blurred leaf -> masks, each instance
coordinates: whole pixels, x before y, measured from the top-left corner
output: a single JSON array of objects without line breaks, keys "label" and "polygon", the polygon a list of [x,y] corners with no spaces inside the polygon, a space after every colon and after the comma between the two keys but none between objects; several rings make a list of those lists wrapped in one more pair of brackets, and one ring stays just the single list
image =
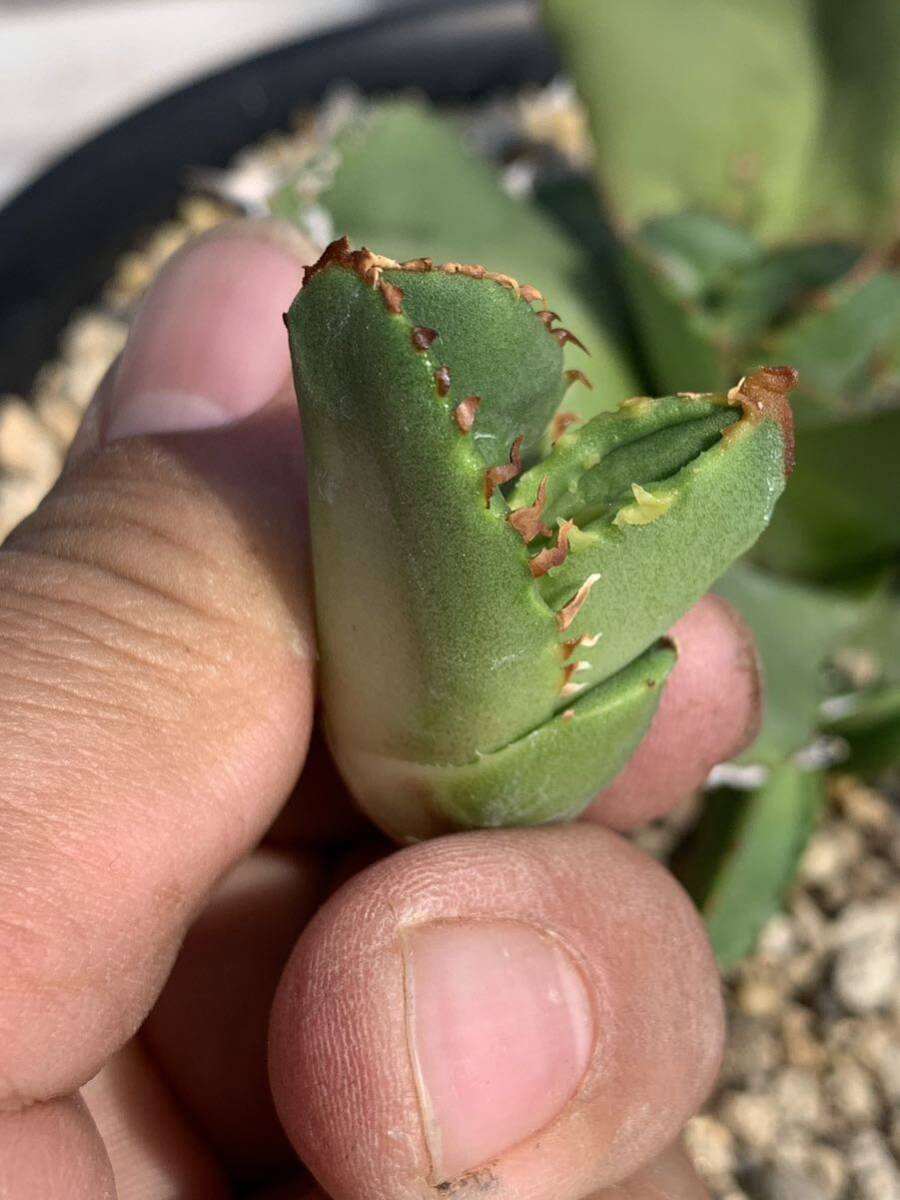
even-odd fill
[{"label": "blurred leaf", "polygon": [[[817,415],[854,414],[879,402],[900,408],[900,273],[884,270],[858,280],[852,277],[820,297],[821,307],[808,309],[802,316],[776,330],[763,344],[761,356],[791,363],[800,372],[798,416],[805,427],[814,422]],[[900,441],[896,442],[896,452],[900,453]]]},{"label": "blurred leaf", "polygon": [[900,685],[875,689],[852,697],[850,709],[843,717],[827,724],[824,730],[828,735],[841,738],[848,744],[849,756],[841,764],[842,768],[857,774],[866,775],[876,774],[889,768],[900,766]]},{"label": "blurred leaf", "polygon": [[853,672],[863,677],[861,690],[836,696],[828,702],[827,709],[833,719],[824,726],[824,733],[844,739],[848,743],[849,757],[842,765],[848,770],[867,775],[900,766],[900,593],[887,590],[876,602],[859,627],[855,629],[835,664],[836,673],[849,675],[848,684],[853,687]]},{"label": "blurred leaf", "polygon": [[814,141],[824,106],[823,80],[812,29],[813,9],[807,0],[654,0],[544,0],[547,18],[561,45],[566,66],[589,109],[599,165],[599,182],[616,220],[631,230],[654,218],[688,210],[715,214],[768,240],[783,236],[796,228]]},{"label": "blurred leaf", "polygon": [[827,104],[821,120],[815,165],[808,175],[806,225],[811,234],[818,229],[870,244],[896,239],[900,192],[900,4],[893,0],[816,0],[816,27],[818,50],[828,85]]},{"label": "blurred leaf", "polygon": [[753,559],[769,569],[804,578],[825,580],[888,562],[900,551],[900,407],[878,411],[865,411],[810,428],[801,427],[798,436],[798,464],[768,528],[753,552]]},{"label": "blurred leaf", "polygon": [[746,761],[776,765],[811,742],[818,728],[820,707],[826,693],[825,664],[828,654],[860,624],[877,600],[877,584],[860,585],[857,592],[817,587],[780,579],[743,562],[730,569],[713,589],[744,615],[753,632],[763,670],[765,689],[764,721],[757,741],[741,758]]},{"label": "blurred leaf", "polygon": [[702,911],[719,965],[726,971],[751,952],[765,923],[779,910],[788,891],[798,863],[821,814],[824,801],[823,775],[803,770],[788,762],[774,768],[766,784],[753,793],[723,788],[709,793],[700,822],[678,853],[673,868]]},{"label": "blurred leaf", "polygon": [[374,104],[363,127],[346,131],[339,139],[340,162],[330,184],[318,196],[316,201],[330,213],[336,234],[347,234],[355,245],[366,244],[401,260],[428,254],[436,261],[476,262],[538,287],[565,324],[585,342],[592,354],[587,363],[578,352],[578,366],[583,366],[594,384],[594,392],[574,386],[566,396],[565,407],[584,416],[613,407],[639,390],[617,342],[617,284],[596,267],[591,256],[535,207],[510,197],[502,189],[496,173],[466,150],[454,125],[417,102],[392,100]]}]

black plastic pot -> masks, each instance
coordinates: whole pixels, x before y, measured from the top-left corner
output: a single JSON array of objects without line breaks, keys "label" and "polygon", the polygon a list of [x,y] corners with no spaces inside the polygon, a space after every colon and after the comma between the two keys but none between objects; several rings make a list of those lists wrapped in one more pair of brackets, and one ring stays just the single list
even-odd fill
[{"label": "black plastic pot", "polygon": [[54,354],[58,335],[74,309],[95,299],[119,255],[147,229],[168,217],[185,188],[185,172],[190,166],[223,166],[241,147],[286,124],[295,109],[316,101],[335,83],[348,80],[368,92],[419,87],[437,100],[473,98],[492,90],[550,78],[558,64],[539,26],[533,0],[460,0],[429,3],[419,0],[415,7],[294,43],[238,64],[180,90],[134,114],[81,146],[34,181],[0,212],[0,391],[28,392],[35,370]]}]

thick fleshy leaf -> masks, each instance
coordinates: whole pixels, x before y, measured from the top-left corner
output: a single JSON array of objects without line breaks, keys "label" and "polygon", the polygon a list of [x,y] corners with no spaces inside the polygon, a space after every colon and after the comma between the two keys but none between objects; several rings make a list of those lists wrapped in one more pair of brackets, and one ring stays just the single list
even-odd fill
[{"label": "thick fleshy leaf", "polygon": [[815,33],[822,71],[827,81],[827,101],[821,120],[814,168],[810,171],[806,193],[806,229],[813,236],[820,230],[871,245],[896,240],[900,192],[900,4],[893,0],[815,0]]},{"label": "thick fleshy leaf", "polygon": [[811,580],[839,579],[851,572],[877,567],[895,559],[900,547],[900,407],[866,410],[801,429],[799,437],[799,465],[774,520],[754,552],[754,559],[768,569]]},{"label": "thick fleshy leaf", "polygon": [[787,894],[801,856],[820,817],[824,801],[823,776],[818,772],[805,771],[789,762],[776,767],[765,785],[753,793],[721,788],[707,795],[703,816],[688,842],[682,847],[673,868],[700,907],[721,969],[728,970],[751,952],[765,923],[779,910]]},{"label": "thick fleshy leaf", "polygon": [[727,395],[639,399],[561,436],[545,464],[534,466],[510,500],[506,499],[528,445],[537,446],[567,383],[562,360],[566,331],[533,309],[534,294],[511,278],[461,264],[399,263],[340,240],[313,266],[288,318],[306,441],[325,721],[336,761],[366,809],[395,836],[416,837],[456,824],[538,821],[571,814],[614,776],[646,728],[675,655],[670,645],[653,647],[670,625],[760,532],[784,483],[792,427],[786,393],[795,378],[789,369],[764,370]]},{"label": "thick fleshy leaf", "polygon": [[841,763],[842,768],[859,775],[874,775],[886,770],[900,768],[900,684],[889,687],[876,688],[853,697],[843,716],[827,724],[824,731],[830,736],[842,739],[847,745],[847,757]]},{"label": "thick fleshy leaf", "polygon": [[[462,261],[509,273],[541,290],[565,314],[567,324],[589,348],[592,358],[586,368],[594,388],[573,387],[566,406],[584,417],[615,406],[639,389],[620,345],[621,324],[617,286],[558,225],[526,202],[505,194],[494,171],[465,148],[456,127],[432,110],[411,100],[388,100],[373,104],[360,127],[345,129],[335,144],[339,162],[329,182],[315,195],[315,203],[329,212],[334,230],[348,235],[354,244],[376,246],[396,259],[412,259],[427,253],[437,262]],[[297,197],[281,197],[281,204],[297,204]]]},{"label": "thick fleshy leaf", "polygon": [[807,0],[682,0],[676,4],[663,0],[545,0],[545,13],[560,42],[567,67],[588,107],[596,143],[599,182],[620,225],[634,231],[649,220],[688,210],[709,213],[773,240],[796,229],[814,140],[824,105],[822,69],[811,33],[813,11]]},{"label": "thick fleshy leaf", "polygon": [[775,765],[812,742],[819,728],[821,705],[826,696],[825,664],[831,652],[849,638],[876,602],[875,589],[863,589],[857,593],[816,587],[779,578],[743,562],[734,566],[716,585],[715,590],[744,616],[751,627],[763,670],[765,689],[764,723],[755,744],[743,756],[743,761]]}]

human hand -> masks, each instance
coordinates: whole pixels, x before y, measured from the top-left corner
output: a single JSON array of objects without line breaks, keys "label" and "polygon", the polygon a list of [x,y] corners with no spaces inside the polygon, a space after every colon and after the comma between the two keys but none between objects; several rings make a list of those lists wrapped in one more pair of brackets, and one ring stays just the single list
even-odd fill
[{"label": "human hand", "polygon": [[299,1155],[335,1200],[382,1200],[491,1191],[496,1200],[694,1200],[705,1194],[674,1143],[713,1082],[723,1037],[718,978],[696,914],[672,878],[618,835],[668,810],[753,736],[760,710],[754,654],[739,619],[717,599],[705,598],[674,629],[681,653],[652,729],[627,768],[577,825],[460,834],[392,853],[356,816],[320,744],[311,743],[315,664],[300,435],[281,318],[314,251],[273,226],[234,224],[195,244],[168,265],[146,299],[121,360],[98,390],[58,485],[0,551],[0,1193],[4,1200],[216,1200],[242,1180],[242,1195],[282,1200],[314,1194]]}]

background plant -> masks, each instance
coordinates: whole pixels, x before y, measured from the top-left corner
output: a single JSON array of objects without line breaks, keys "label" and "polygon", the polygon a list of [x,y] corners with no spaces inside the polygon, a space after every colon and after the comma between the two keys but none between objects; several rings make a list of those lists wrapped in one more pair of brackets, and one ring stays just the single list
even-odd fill
[{"label": "background plant", "polygon": [[723,388],[764,361],[797,365],[798,469],[769,531],[752,554],[717,585],[753,624],[768,680],[768,709],[761,736],[723,787],[708,794],[703,820],[677,864],[706,912],[719,957],[727,964],[744,954],[782,895],[822,804],[824,770],[837,760],[863,772],[884,771],[900,758],[900,659],[895,575],[900,529],[900,285],[896,239],[900,209],[900,9],[888,0],[847,5],[835,0],[688,0],[674,7],[665,0],[547,0],[546,18],[590,116],[595,152],[593,191],[579,175],[538,182],[528,202],[505,194],[494,170],[465,150],[452,123],[414,101],[377,102],[354,114],[329,136],[330,168],[297,173],[274,197],[274,209],[304,224],[324,214],[333,227],[401,259],[421,254],[475,261],[529,280],[549,296],[592,351],[593,392],[572,393],[570,408],[586,418],[636,393]]}]

